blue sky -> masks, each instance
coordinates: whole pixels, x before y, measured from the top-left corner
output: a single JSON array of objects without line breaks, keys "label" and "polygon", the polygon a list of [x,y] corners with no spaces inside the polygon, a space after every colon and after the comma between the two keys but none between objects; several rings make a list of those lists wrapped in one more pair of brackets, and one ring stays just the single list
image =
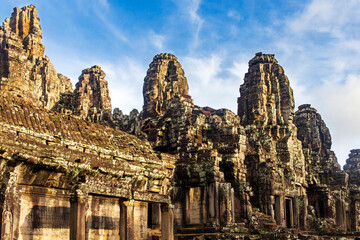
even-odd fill
[{"label": "blue sky", "polygon": [[294,91],[296,106],[306,103],[311,103],[323,117],[332,134],[334,150],[340,163],[344,164],[350,149],[360,148],[360,0],[229,0],[217,1],[213,0],[135,1],[89,0],[32,0],[1,0],[0,19],[4,19],[10,16],[13,8],[33,4],[37,7],[43,32],[43,41],[46,47],[45,53],[49,56],[57,71],[71,78],[74,85],[82,69],[97,65],[101,66],[107,75],[113,107],[119,107],[125,114],[134,108],[141,110],[143,102],[142,95],[142,87],[147,68],[154,55],[161,52],[169,52],[175,54],[183,66],[190,88],[190,93],[197,105],[231,109],[236,113],[238,90],[247,69],[247,64],[256,52],[273,53],[284,68]]}]

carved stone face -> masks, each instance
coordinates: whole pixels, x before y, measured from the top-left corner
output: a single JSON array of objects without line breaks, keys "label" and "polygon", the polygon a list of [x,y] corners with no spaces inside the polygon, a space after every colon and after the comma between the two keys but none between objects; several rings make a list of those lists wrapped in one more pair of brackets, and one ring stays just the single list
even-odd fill
[{"label": "carved stone face", "polygon": [[148,103],[149,103],[157,99],[159,93],[158,92],[158,84],[156,80],[151,80],[149,83],[147,90],[145,92],[145,102]]}]

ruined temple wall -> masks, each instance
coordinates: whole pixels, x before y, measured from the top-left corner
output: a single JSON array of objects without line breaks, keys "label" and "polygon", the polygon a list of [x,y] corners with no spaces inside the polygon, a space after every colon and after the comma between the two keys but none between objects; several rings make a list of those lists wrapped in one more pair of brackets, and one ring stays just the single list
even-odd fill
[{"label": "ruined temple wall", "polygon": [[100,196],[89,195],[87,200],[87,204],[85,228],[85,238],[90,240],[91,239],[99,239],[106,236],[108,238],[116,240],[116,239],[120,239],[120,202],[118,198],[111,198]]},{"label": "ruined temple wall", "polygon": [[309,221],[309,227],[317,229],[322,228],[334,228],[346,230],[348,223],[346,218],[349,210],[348,174],[341,170],[340,166],[334,153],[331,149],[331,137],[330,132],[317,110],[309,104],[299,105],[299,110],[295,112],[294,122],[297,127],[298,137],[302,144],[302,148],[305,158],[305,164],[307,175],[306,181],[309,185],[307,189],[310,219],[319,218],[315,221]]},{"label": "ruined temple wall", "polygon": [[[30,186],[21,184],[16,186],[18,193],[17,197],[18,203],[17,207],[6,205],[2,215],[2,239],[50,239],[96,239],[153,239],[152,236],[164,237],[162,239],[171,239],[171,235],[162,235],[162,233],[169,232],[172,226],[159,220],[157,231],[151,229],[148,224],[148,203],[143,201],[132,201],[132,206],[130,211],[124,207],[126,199],[97,194],[95,195],[81,196],[81,199],[76,198],[74,192],[64,189],[59,189],[42,186]],[[160,216],[168,214],[168,210],[160,208]],[[172,220],[165,217],[162,217],[167,221]]]},{"label": "ruined temple wall", "polygon": [[[238,210],[243,207],[245,200],[244,192],[249,191],[246,182],[246,168],[244,162],[247,143],[245,131],[240,125],[240,118],[229,110],[225,109],[216,110],[209,107],[197,107],[188,94],[188,84],[181,66],[176,57],[171,54],[159,54],[154,57],[144,80],[144,103],[143,110],[138,116],[138,128],[135,132],[139,135],[147,138],[152,144],[154,148],[161,151],[179,155],[174,176],[173,198],[175,227],[181,229],[191,226],[207,225],[216,226],[231,224],[235,223],[235,202],[239,205]],[[245,211],[241,210],[236,213],[239,222]]]},{"label": "ruined temple wall", "polygon": [[[128,234],[128,239],[147,239],[149,234],[146,216],[149,202],[163,205],[161,213],[168,217],[171,208],[166,208],[170,203],[170,186],[174,168],[175,156],[154,152],[148,143],[122,132],[110,128],[35,107],[13,96],[3,92],[0,98],[0,140],[1,179],[2,183],[0,207],[3,226],[1,232],[3,239],[48,239],[50,235],[52,239],[89,239],[112,238],[117,239]],[[161,224],[164,232],[170,236],[172,225]],[[132,209],[127,202],[133,202]]]},{"label": "ruined temple wall", "polygon": [[21,200],[20,204],[19,231],[19,238],[24,240],[29,239],[69,239],[70,233],[70,195],[68,190],[58,189],[35,186],[21,186]]}]

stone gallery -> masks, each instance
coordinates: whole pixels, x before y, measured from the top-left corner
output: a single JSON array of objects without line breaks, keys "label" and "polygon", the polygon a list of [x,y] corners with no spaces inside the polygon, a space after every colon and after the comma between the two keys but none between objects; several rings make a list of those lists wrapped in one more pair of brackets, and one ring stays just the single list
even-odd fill
[{"label": "stone gallery", "polygon": [[188,83],[181,65],[175,56],[167,53],[155,55],[144,78],[143,92],[144,102],[142,111],[133,110],[129,115],[124,115],[118,108],[112,109],[106,75],[98,65],[83,70],[74,89],[69,78],[57,73],[49,58],[45,56],[39,17],[34,6],[16,8],[0,29],[0,194],[1,240],[70,239],[74,240],[95,239],[164,239],[360,239],[360,150],[351,150],[343,171],[331,147],[330,133],[319,113],[309,104],[301,105],[295,113],[293,91],[283,69],[272,54],[257,53],[249,62],[249,67],[241,86],[237,113],[224,109],[196,106],[188,91]]}]

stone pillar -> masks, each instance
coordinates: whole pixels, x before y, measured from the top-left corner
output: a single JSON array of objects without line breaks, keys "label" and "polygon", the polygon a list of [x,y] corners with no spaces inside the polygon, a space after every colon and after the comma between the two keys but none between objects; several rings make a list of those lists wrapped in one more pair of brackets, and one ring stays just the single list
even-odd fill
[{"label": "stone pillar", "polygon": [[234,221],[233,201],[234,193],[233,195],[233,190],[230,183],[221,183],[220,186],[219,194],[220,202],[220,220],[221,224],[232,224]]},{"label": "stone pillar", "polygon": [[248,193],[245,193],[244,198],[244,208],[243,206],[244,212],[244,218],[250,220],[252,215],[252,206],[250,201],[250,197]]},{"label": "stone pillar", "polygon": [[200,190],[201,188],[200,196],[201,200],[200,204],[200,220],[202,224],[205,224],[207,221],[207,215],[208,205],[207,200],[208,200],[206,195],[206,187],[201,187]]},{"label": "stone pillar", "polygon": [[120,240],[126,240],[127,232],[127,207],[125,202],[121,200],[120,199],[119,205],[120,203]]},{"label": "stone pillar", "polygon": [[204,211],[203,210],[204,206],[203,205],[204,194],[202,193],[203,189],[204,188],[198,187],[191,187],[193,188],[189,188],[186,192],[186,200],[185,207],[186,205],[185,212],[186,223],[187,225],[198,224],[202,224]]},{"label": "stone pillar", "polygon": [[120,239],[122,240],[126,240],[135,239],[134,226],[134,200],[130,200],[128,201],[123,201],[121,205],[121,213],[120,211],[121,216],[121,220]]},{"label": "stone pillar", "polygon": [[87,200],[86,196],[82,196],[76,195],[71,198],[70,209],[70,240],[85,240],[86,224],[86,200]]},{"label": "stone pillar", "polygon": [[340,229],[344,230],[346,229],[345,218],[346,215],[345,210],[344,204],[342,200],[341,199],[337,199],[335,204],[336,218],[336,223],[337,227],[342,228]]},{"label": "stone pillar", "polygon": [[351,227],[351,231],[359,231],[360,229],[360,201],[356,199],[352,199],[350,203],[350,217]]},{"label": "stone pillar", "polygon": [[13,226],[12,215],[10,211],[4,211],[2,215],[2,219],[1,234],[1,240],[12,240],[13,238]]},{"label": "stone pillar", "polygon": [[214,222],[216,221],[215,200],[215,183],[210,183],[207,188],[208,207],[208,215],[207,222]]},{"label": "stone pillar", "polygon": [[162,240],[172,240],[174,239],[173,224],[174,217],[173,214],[173,206],[169,204],[162,204],[161,209],[162,214],[161,215],[161,232]]},{"label": "stone pillar", "polygon": [[[133,208],[133,213],[132,217],[133,225],[133,238],[128,237],[129,240],[132,239],[147,239],[148,230],[147,223],[148,217],[148,213],[147,209],[148,205],[146,202],[138,201],[134,201]],[[128,231],[129,229],[129,221],[128,223]],[[128,221],[129,219],[129,213],[128,215]]]},{"label": "stone pillar", "polygon": [[232,187],[230,190],[231,191],[230,194],[231,200],[230,198],[231,210],[231,222],[234,223],[235,223],[235,206],[234,191]]},{"label": "stone pillar", "polygon": [[279,195],[275,195],[275,218],[276,222],[278,225],[283,226],[284,220],[284,209],[283,205],[284,199],[283,201],[283,196]]},{"label": "stone pillar", "polygon": [[300,203],[298,196],[297,196],[293,198],[293,225],[294,223],[293,227],[295,228],[298,228],[299,226],[299,201]]},{"label": "stone pillar", "polygon": [[184,211],[183,205],[186,205],[182,202],[186,202],[185,201],[184,199],[183,201],[174,203],[174,227],[175,227],[174,231],[176,232],[176,229],[184,225],[184,219],[183,214],[184,216],[183,209]]},{"label": "stone pillar", "polygon": [[19,168],[8,167],[3,174],[2,187],[0,190],[0,223],[2,224],[0,230],[0,240],[7,240],[18,239],[20,236],[20,221],[21,199],[21,193],[20,191],[21,187],[17,184],[17,180],[19,172]]},{"label": "stone pillar", "polygon": [[299,198],[298,196],[299,204],[299,226],[301,230],[305,230],[307,225],[306,218],[306,217],[308,214],[307,210],[308,206],[308,200],[306,196],[300,196]]}]

